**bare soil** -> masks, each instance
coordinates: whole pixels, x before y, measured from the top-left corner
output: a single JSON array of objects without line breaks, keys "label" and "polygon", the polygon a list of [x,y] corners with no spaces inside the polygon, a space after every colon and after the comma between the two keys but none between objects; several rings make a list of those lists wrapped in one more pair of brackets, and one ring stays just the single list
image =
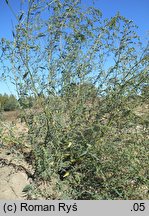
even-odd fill
[{"label": "bare soil", "polygon": [[26,185],[29,185],[31,181],[28,176],[29,170],[31,169],[27,163],[19,156],[15,153],[10,153],[10,151],[6,150],[3,149],[0,154],[0,199],[13,200],[27,199],[26,198],[26,194],[22,192]]},{"label": "bare soil", "polygon": [[[1,199],[10,200],[16,200],[27,199],[27,197],[23,190],[26,186],[30,184],[32,180],[31,181],[30,175],[34,174],[33,173],[32,167],[25,161],[23,154],[22,155],[16,150],[12,147],[16,144],[13,136],[11,137],[10,133],[15,134],[16,141],[21,134],[27,132],[27,127],[26,129],[25,123],[21,123],[19,118],[19,112],[17,111],[11,111],[9,112],[4,112],[2,117],[3,117],[0,123],[0,125],[3,129],[3,130],[0,137],[0,201]],[[24,149],[26,148],[24,145]]]}]

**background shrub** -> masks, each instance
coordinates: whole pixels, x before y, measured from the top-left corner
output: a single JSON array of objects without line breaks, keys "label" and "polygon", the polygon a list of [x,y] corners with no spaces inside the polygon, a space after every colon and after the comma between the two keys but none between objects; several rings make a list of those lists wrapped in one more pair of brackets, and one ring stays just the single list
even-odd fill
[{"label": "background shrub", "polygon": [[6,94],[2,95],[0,95],[0,109],[6,111],[12,111],[17,109],[19,105],[19,104],[15,96],[14,95],[10,95],[10,96]]}]

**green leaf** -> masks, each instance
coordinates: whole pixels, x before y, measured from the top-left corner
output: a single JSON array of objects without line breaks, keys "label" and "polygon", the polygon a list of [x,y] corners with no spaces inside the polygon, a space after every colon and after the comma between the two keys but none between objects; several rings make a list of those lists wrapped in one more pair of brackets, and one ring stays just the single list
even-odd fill
[{"label": "green leaf", "polygon": [[35,46],[29,46],[30,49],[35,49],[37,47]]},{"label": "green leaf", "polygon": [[116,25],[117,17],[113,17],[110,21],[109,23],[109,27],[113,27],[114,26],[115,28]]},{"label": "green leaf", "polygon": [[8,0],[5,0],[7,4],[9,4]]},{"label": "green leaf", "polygon": [[22,191],[23,192],[29,192],[27,191],[32,190],[32,186],[30,185],[26,185]]},{"label": "green leaf", "polygon": [[82,157],[88,153],[88,151],[86,151],[82,153],[79,157],[79,158]]},{"label": "green leaf", "polygon": [[45,69],[45,67],[42,67],[40,66],[41,69]]},{"label": "green leaf", "polygon": [[149,61],[149,55],[145,55],[147,56],[144,56],[142,60],[145,61]]},{"label": "green leaf", "polygon": [[38,37],[42,37],[47,36],[45,34],[41,33],[40,33],[37,35],[37,39]]},{"label": "green leaf", "polygon": [[25,13],[22,13],[19,18],[19,22],[21,20],[24,14]]},{"label": "green leaf", "polygon": [[15,37],[15,34],[13,30],[12,33],[13,37]]},{"label": "green leaf", "polygon": [[76,37],[76,39],[83,41],[85,41],[85,36],[83,34],[79,33],[77,33],[75,37]]},{"label": "green leaf", "polygon": [[28,73],[27,71],[23,76],[23,80],[24,79],[27,77]]}]

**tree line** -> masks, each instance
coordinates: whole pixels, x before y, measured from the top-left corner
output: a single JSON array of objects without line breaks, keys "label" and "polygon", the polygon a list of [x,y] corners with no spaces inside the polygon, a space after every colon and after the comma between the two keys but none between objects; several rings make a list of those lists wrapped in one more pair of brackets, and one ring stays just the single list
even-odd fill
[{"label": "tree line", "polygon": [[0,94],[0,111],[12,111],[17,109],[19,105],[18,101],[15,96],[11,94],[12,95],[9,95],[5,93],[6,94],[1,95],[3,94]]},{"label": "tree line", "polygon": [[[13,94],[9,95],[5,93],[4,94],[0,94],[0,111],[13,111],[19,108],[19,107],[26,108],[30,108],[34,106],[32,105],[36,105],[36,100],[34,96],[21,96],[18,100]],[[82,93],[85,92],[88,94],[87,96],[89,100],[94,99],[98,97],[98,93],[97,89],[93,84],[89,83],[84,84],[79,87],[79,85],[73,83],[63,91],[62,91],[61,97],[65,96],[71,96],[76,97],[77,95],[77,88],[81,90]],[[147,99],[148,97],[148,86],[146,85],[144,86],[143,86],[140,92],[140,95],[143,98]],[[43,94],[38,97],[47,97]],[[139,95],[138,95],[137,94],[134,96],[139,97]],[[48,95],[47,98],[48,100]]]},{"label": "tree line", "polygon": [[5,93],[4,94],[0,94],[0,111],[13,111],[19,109],[20,107],[25,108],[29,108],[33,106],[33,101],[35,101],[35,100],[32,96],[20,97],[18,100],[13,94],[9,95]]}]

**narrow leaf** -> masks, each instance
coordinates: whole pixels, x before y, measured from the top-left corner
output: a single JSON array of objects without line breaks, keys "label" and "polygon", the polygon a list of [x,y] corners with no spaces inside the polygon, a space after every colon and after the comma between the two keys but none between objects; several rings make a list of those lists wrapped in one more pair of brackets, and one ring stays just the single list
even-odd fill
[{"label": "narrow leaf", "polygon": [[23,192],[29,192],[27,191],[32,190],[32,186],[30,185],[26,185],[22,191]]},{"label": "narrow leaf", "polygon": [[33,49],[37,48],[35,47],[37,46],[31,46],[28,48]]},{"label": "narrow leaf", "polygon": [[15,34],[13,30],[12,33],[13,37],[15,37]]},{"label": "narrow leaf", "polygon": [[47,36],[45,34],[41,33],[37,35],[37,39],[38,37],[42,37]]},{"label": "narrow leaf", "polygon": [[45,67],[42,67],[40,66],[41,69],[45,69]]},{"label": "narrow leaf", "polygon": [[23,80],[24,79],[27,77],[28,73],[27,71],[23,76]]},{"label": "narrow leaf", "polygon": [[25,13],[22,13],[19,18],[19,22],[21,20],[24,14]]},{"label": "narrow leaf", "polygon": [[9,4],[8,0],[5,0],[7,4]]}]

